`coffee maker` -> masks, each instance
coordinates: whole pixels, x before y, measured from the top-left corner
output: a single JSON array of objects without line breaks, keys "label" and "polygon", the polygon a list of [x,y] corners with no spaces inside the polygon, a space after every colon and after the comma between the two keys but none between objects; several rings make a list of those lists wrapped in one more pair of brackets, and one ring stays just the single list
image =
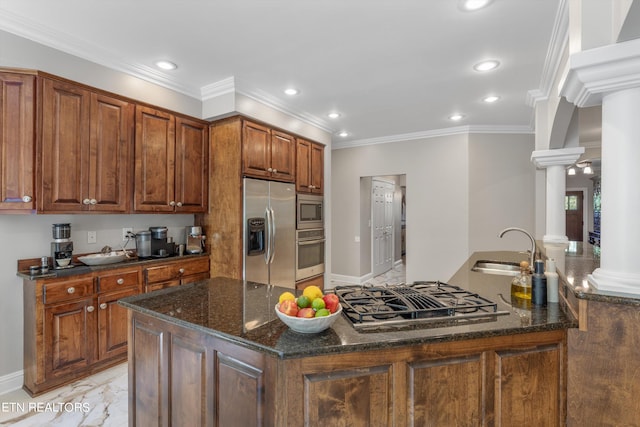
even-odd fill
[{"label": "coffee maker", "polygon": [[202,233],[202,228],[198,226],[187,226],[186,229],[186,253],[191,254],[199,254],[204,252],[204,242],[206,238]]},{"label": "coffee maker", "polygon": [[167,227],[150,227],[149,229],[151,233],[151,257],[165,257],[174,255],[175,245],[167,236],[168,231]]},{"label": "coffee maker", "polygon": [[64,269],[73,267],[73,264],[71,264],[73,248],[73,243],[70,239],[70,223],[64,223],[62,224],[53,224],[52,228],[53,238],[54,239],[51,243],[51,251],[52,265],[54,269]]}]

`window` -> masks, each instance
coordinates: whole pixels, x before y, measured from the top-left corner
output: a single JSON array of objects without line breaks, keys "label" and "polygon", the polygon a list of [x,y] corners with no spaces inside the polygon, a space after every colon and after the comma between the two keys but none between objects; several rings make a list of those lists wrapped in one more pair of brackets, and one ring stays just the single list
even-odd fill
[{"label": "window", "polygon": [[565,210],[570,210],[574,211],[578,209],[578,197],[575,195],[571,195],[569,196],[565,196]]}]

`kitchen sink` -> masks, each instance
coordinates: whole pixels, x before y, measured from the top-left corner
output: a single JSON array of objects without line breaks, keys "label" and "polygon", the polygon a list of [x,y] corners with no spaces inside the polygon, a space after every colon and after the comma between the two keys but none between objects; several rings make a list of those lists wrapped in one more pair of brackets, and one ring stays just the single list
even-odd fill
[{"label": "kitchen sink", "polygon": [[516,276],[520,273],[520,267],[519,263],[514,262],[500,261],[482,260],[478,260],[474,265],[471,270],[482,273],[489,274]]}]

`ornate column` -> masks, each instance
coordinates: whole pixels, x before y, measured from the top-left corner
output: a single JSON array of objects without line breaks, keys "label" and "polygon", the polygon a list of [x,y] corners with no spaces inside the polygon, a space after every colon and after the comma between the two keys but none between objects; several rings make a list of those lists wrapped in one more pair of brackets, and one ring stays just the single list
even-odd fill
[{"label": "ornate column", "polygon": [[569,148],[533,151],[531,158],[537,168],[542,169],[546,169],[546,232],[543,238],[543,243],[564,244],[568,244],[568,239],[566,235],[566,216],[564,203],[566,191],[566,177],[565,172],[566,166],[574,164],[583,152],[584,154],[584,147]]},{"label": "ornate column", "polygon": [[640,227],[638,223],[640,206],[640,112],[640,38],[630,41],[593,49],[575,54],[570,59],[570,69],[562,90],[567,99],[580,107],[602,104],[602,152],[601,187],[602,191],[601,248],[601,265],[589,278],[590,283],[601,291],[621,292],[640,295],[640,263],[637,256],[637,243],[640,239]]}]

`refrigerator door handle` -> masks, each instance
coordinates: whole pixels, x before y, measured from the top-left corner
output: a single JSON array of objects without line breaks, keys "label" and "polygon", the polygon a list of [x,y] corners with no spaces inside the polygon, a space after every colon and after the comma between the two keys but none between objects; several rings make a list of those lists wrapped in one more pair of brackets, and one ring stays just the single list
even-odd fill
[{"label": "refrigerator door handle", "polygon": [[270,222],[271,229],[270,244],[271,248],[270,253],[270,257],[269,261],[270,265],[272,263],[275,256],[275,250],[276,228],[276,224],[275,213],[273,209],[269,208],[271,217]]},{"label": "refrigerator door handle", "polygon": [[265,215],[266,241],[267,239],[265,247],[266,249],[264,256],[265,260],[265,264],[269,264],[271,257],[271,240],[272,242],[271,233],[271,225],[270,210],[268,206],[265,210]]}]

